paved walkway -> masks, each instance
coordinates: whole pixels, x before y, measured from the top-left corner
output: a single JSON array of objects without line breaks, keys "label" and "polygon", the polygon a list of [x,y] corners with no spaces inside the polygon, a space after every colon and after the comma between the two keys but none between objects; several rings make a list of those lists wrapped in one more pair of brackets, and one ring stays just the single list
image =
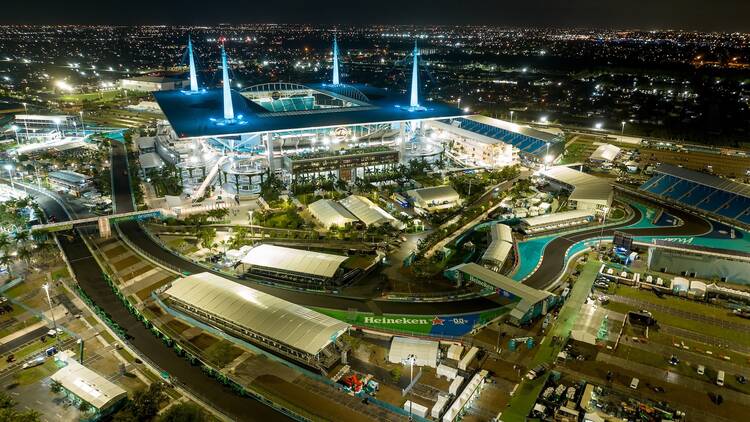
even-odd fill
[{"label": "paved walkway", "polygon": [[678,373],[653,367],[648,365],[642,364],[605,353],[597,353],[596,361],[616,366],[634,372],[664,381],[671,384],[675,384],[701,393],[712,392],[722,395],[727,399],[743,405],[750,406],[750,396],[742,393],[682,375]]},{"label": "paved walkway", "polygon": [[622,344],[634,348],[653,353],[664,355],[666,360],[670,355],[675,355],[682,361],[696,364],[702,364],[707,367],[713,368],[717,370],[723,370],[729,374],[741,374],[750,379],[750,369],[747,365],[739,364],[724,360],[715,355],[711,356],[698,352],[652,342],[646,343],[637,342],[632,342],[628,340],[627,336],[623,336]]},{"label": "paved walkway", "polygon": [[653,303],[652,302],[614,294],[609,296],[611,301],[621,303],[648,310],[666,313],[685,319],[701,322],[745,333],[750,333],[750,325],[726,320],[688,311],[681,309]]},{"label": "paved walkway", "polygon": [[[555,369],[576,378],[585,380],[600,385],[628,396],[635,396],[642,400],[650,400],[646,395],[639,391],[631,389],[626,386],[607,382],[606,380],[576,371],[563,366],[559,366]],[[722,422],[735,422],[735,421],[710,413],[680,403],[679,410],[685,411],[689,416],[689,421]]]}]

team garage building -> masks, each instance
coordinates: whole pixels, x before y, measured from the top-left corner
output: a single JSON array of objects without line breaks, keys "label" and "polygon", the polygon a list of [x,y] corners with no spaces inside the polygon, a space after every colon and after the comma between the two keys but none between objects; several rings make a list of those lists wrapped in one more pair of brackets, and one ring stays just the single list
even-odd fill
[{"label": "team garage building", "polygon": [[252,248],[240,261],[239,265],[249,274],[284,283],[303,286],[338,286],[343,285],[353,280],[363,272],[361,268],[346,269],[343,264],[348,260],[347,256],[284,247],[268,244],[262,244]]},{"label": "team garage building", "polygon": [[310,368],[324,372],[346,356],[349,346],[338,338],[349,329],[349,325],[340,321],[306,308],[210,273],[204,272],[179,279],[162,289],[161,297],[166,305],[176,311],[210,326]]}]

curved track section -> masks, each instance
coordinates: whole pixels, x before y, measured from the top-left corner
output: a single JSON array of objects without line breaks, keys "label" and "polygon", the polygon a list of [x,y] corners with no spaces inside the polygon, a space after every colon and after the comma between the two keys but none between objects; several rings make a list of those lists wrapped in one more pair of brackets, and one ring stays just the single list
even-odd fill
[{"label": "curved track section", "polygon": [[[509,303],[498,295],[460,300],[435,302],[408,302],[337,296],[310,292],[297,291],[253,282],[251,287],[300,305],[345,310],[356,310],[362,312],[416,315],[447,315],[462,314],[495,309]],[[542,263],[536,271],[523,282],[540,290],[552,284],[565,266],[564,255],[568,248],[577,242],[602,235],[601,229],[592,229],[556,239],[546,246]],[[208,271],[213,271],[166,250],[147,235],[137,222],[124,222],[119,224],[122,234],[144,254],[175,268],[192,273]],[[112,160],[114,179],[112,188],[115,196],[116,208],[118,212],[133,211],[132,197],[127,174],[127,165],[124,146],[118,143],[112,143]],[[710,224],[703,219],[666,205],[661,205],[670,213],[683,220],[683,226],[641,229],[622,229],[622,231],[635,235],[680,235],[701,234],[710,230]],[[618,225],[606,228],[603,232],[604,236],[610,236],[617,230],[635,223],[641,218],[640,210],[634,209],[635,215],[629,220]],[[234,278],[238,282],[248,284],[247,281]],[[216,273],[224,277],[228,276]]]},{"label": "curved track section", "polygon": [[659,204],[670,214],[682,220],[683,224],[679,226],[635,229],[623,228],[638,222],[642,217],[640,211],[634,207],[635,214],[631,219],[615,226],[608,227],[603,230],[599,229],[594,229],[573,233],[567,236],[558,237],[549,243],[544,250],[542,262],[535,272],[525,279],[523,283],[536,288],[543,289],[549,286],[558,276],[562,269],[566,265],[565,258],[566,251],[573,245],[581,241],[602,236],[612,236],[616,230],[635,236],[678,236],[703,234],[711,230],[711,223],[701,218],[665,204]]},{"label": "curved track section", "polygon": [[[167,372],[189,391],[201,393],[195,394],[222,411],[234,420],[292,420],[284,415],[275,411],[270,407],[252,398],[238,396],[234,391],[205,374],[199,366],[194,366],[184,359],[177,357],[174,351],[157,338],[137,319],[125,308],[105,280],[101,269],[82,239],[78,232],[73,232],[73,236],[57,236],[63,251],[72,269],[79,284],[89,297],[132,337],[127,342],[152,361],[158,368]],[[64,207],[48,196],[38,191],[27,189],[48,216],[53,216],[59,221],[65,221],[69,219]]]}]

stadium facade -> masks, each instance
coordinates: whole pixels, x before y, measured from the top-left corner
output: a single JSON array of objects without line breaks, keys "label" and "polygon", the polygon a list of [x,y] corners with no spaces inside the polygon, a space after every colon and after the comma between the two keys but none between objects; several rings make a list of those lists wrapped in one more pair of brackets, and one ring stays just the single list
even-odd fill
[{"label": "stadium facade", "polygon": [[[341,181],[346,182],[383,180],[384,174],[395,174],[398,167],[415,159],[429,161],[449,159],[457,165],[495,167],[516,164],[520,157],[541,160],[550,150],[555,151],[560,140],[551,135],[493,119],[489,121],[449,105],[422,101],[420,94],[418,47],[414,46],[410,83],[407,95],[362,84],[348,84],[342,81],[339,71],[339,43],[335,40],[333,51],[333,77],[331,83],[298,84],[294,83],[265,83],[239,90],[231,89],[229,73],[230,62],[222,47],[222,88],[200,88],[196,75],[192,43],[188,43],[190,71],[190,89],[153,92],[154,97],[166,117],[154,137],[155,151],[165,163],[171,163],[179,168],[185,192],[195,197],[203,196],[209,187],[230,195],[245,195],[258,193],[263,182],[272,174],[288,185],[317,183],[321,181]],[[473,140],[487,146],[484,160],[469,160],[451,153],[452,145]],[[468,128],[457,134],[450,129],[455,127]]]}]

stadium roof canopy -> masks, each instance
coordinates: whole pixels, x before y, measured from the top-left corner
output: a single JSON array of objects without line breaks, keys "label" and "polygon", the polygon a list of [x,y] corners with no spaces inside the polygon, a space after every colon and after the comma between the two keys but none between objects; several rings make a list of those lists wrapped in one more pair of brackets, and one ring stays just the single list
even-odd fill
[{"label": "stadium roof canopy", "polygon": [[329,227],[333,225],[344,226],[347,224],[356,222],[359,220],[341,204],[331,199],[321,199],[309,205],[309,210],[313,216],[321,222],[325,227]]},{"label": "stadium roof canopy", "polygon": [[[238,121],[230,124],[218,123],[223,117],[223,98],[221,89],[213,89],[197,94],[188,94],[180,90],[153,92],[156,100],[175,131],[180,138],[235,135],[303,129],[335,127],[374,123],[382,123],[431,119],[440,119],[463,116],[469,114],[452,106],[438,103],[423,103],[424,110],[410,111],[408,98],[394,92],[365,85],[348,85],[350,92],[343,90],[338,86],[322,84],[314,84],[305,86],[318,94],[338,99],[344,99],[358,106],[348,107],[322,108],[307,110],[274,112],[247,98],[237,91],[232,91],[233,108]],[[351,91],[358,93],[352,97],[346,97]]]},{"label": "stadium roof canopy", "polygon": [[99,410],[105,409],[121,399],[125,398],[127,395],[126,391],[97,373],[80,364],[76,361],[68,358],[67,365],[56,372],[51,377],[52,380],[59,382],[62,387]]},{"label": "stadium roof canopy", "polygon": [[383,224],[387,222],[394,224],[396,224],[398,220],[368,199],[368,198],[356,195],[350,195],[340,201],[342,205],[367,226]]},{"label": "stadium roof canopy", "polygon": [[330,278],[334,277],[341,264],[349,258],[342,256],[277,246],[268,244],[262,244],[253,248],[242,258],[241,262],[247,265],[278,269],[279,270]]},{"label": "stadium roof canopy", "polygon": [[287,345],[310,354],[315,355],[349,328],[348,324],[309,309],[245,286],[210,273],[204,272],[176,280],[165,294],[183,302],[249,329],[269,338],[273,338]]},{"label": "stadium roof canopy", "polygon": [[663,163],[656,168],[654,172],[665,174],[717,189],[723,191],[739,195],[750,198],[750,186],[715,176],[695,171],[669,164]]}]

